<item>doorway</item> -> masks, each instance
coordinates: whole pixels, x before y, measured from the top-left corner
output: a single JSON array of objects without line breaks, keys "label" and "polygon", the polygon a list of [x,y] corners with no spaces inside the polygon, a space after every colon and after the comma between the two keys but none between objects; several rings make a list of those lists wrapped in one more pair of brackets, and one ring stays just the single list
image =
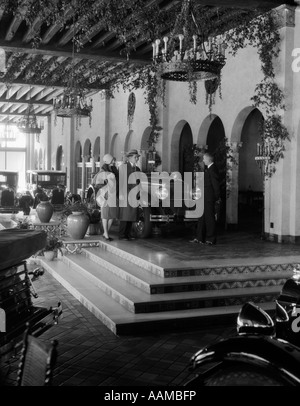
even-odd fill
[{"label": "doorway", "polygon": [[180,136],[179,145],[179,172],[181,173],[182,179],[183,177],[184,172],[193,172],[193,138],[191,129],[189,124],[187,123],[186,123],[183,128]]},{"label": "doorway", "polygon": [[242,146],[239,152],[239,163],[238,186],[239,193],[238,198],[238,229],[254,232],[263,232],[264,197],[263,186],[263,178],[255,159],[257,151],[257,145],[261,140],[260,131],[260,127],[263,117],[261,113],[258,109],[254,109],[247,117],[243,126],[241,137]]},{"label": "doorway", "polygon": [[223,124],[220,118],[216,117],[212,122],[210,126],[208,131],[206,145],[207,143],[207,149],[214,157],[215,164],[218,170],[219,175],[220,189],[220,195],[222,202],[220,215],[218,225],[222,229],[224,229],[226,225],[226,160],[226,143],[225,132]]}]

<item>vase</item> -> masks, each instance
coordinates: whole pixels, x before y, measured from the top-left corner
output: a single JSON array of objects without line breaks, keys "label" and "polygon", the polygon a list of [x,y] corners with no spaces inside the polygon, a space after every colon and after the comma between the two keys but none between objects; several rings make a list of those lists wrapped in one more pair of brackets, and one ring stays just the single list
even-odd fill
[{"label": "vase", "polygon": [[44,251],[44,256],[47,261],[53,261],[56,253],[54,252],[56,251]]},{"label": "vase", "polygon": [[48,201],[42,201],[37,205],[36,210],[36,212],[41,223],[48,223],[50,220],[53,214],[54,210],[53,205]]},{"label": "vase", "polygon": [[86,233],[89,226],[90,221],[88,215],[83,212],[77,211],[76,213],[75,211],[67,217],[67,229],[69,236],[76,240],[78,240],[83,239]]}]

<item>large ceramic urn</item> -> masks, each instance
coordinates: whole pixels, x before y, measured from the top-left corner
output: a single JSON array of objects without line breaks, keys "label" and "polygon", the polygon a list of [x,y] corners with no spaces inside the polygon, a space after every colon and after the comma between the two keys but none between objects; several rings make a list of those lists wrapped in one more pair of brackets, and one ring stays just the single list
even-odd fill
[{"label": "large ceramic urn", "polygon": [[74,239],[74,240],[78,240],[83,239],[86,233],[90,223],[89,216],[83,212],[79,211],[75,211],[67,217],[67,231],[70,237]]},{"label": "large ceramic urn", "polygon": [[39,219],[41,223],[47,223],[51,220],[54,210],[53,205],[48,201],[42,201],[37,205],[36,210],[36,212]]}]

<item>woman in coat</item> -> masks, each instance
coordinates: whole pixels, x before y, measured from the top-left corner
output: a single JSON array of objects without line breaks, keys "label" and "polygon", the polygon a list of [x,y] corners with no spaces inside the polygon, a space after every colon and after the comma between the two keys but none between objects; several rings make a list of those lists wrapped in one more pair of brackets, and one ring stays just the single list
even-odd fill
[{"label": "woman in coat", "polygon": [[137,207],[133,207],[128,200],[129,192],[139,183],[138,179],[136,184],[128,183],[129,176],[133,173],[141,170],[137,165],[140,155],[136,149],[133,149],[126,154],[126,162],[121,164],[119,168],[119,195],[119,219],[120,223],[119,228],[119,240],[134,240],[135,238],[132,233],[132,224],[137,221],[138,209]]},{"label": "woman in coat", "polygon": [[117,183],[117,172],[114,167],[115,160],[110,154],[106,154],[103,158],[104,163],[101,168],[99,172],[94,179],[94,183],[97,184],[103,185],[99,190],[96,197],[97,202],[101,208],[101,216],[103,228],[103,237],[106,241],[110,241],[114,240],[109,236],[109,231],[113,223],[114,219],[118,218]]}]

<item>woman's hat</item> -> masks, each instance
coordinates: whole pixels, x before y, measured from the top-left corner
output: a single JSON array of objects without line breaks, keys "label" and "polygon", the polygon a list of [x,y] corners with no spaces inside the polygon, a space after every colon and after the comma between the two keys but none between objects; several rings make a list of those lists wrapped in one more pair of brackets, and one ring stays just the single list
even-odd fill
[{"label": "woman's hat", "polygon": [[105,156],[104,154],[103,161],[104,163],[109,165],[113,160],[114,159],[112,155],[108,154],[106,154]]},{"label": "woman's hat", "polygon": [[137,155],[138,157],[140,156],[139,152],[135,149],[133,149],[129,151],[126,155],[127,158]]}]

